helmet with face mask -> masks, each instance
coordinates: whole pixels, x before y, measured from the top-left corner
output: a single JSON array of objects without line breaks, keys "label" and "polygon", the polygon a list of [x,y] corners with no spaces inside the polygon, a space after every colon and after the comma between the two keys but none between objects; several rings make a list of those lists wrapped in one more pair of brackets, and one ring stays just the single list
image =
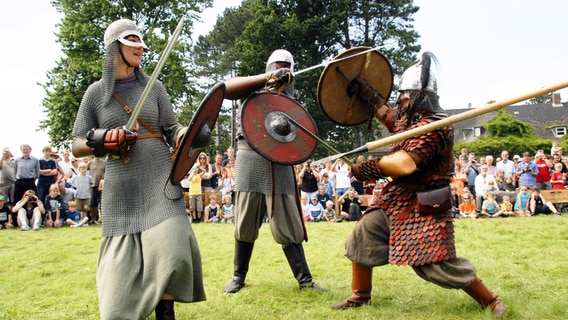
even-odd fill
[{"label": "helmet with face mask", "polygon": [[[142,47],[146,53],[148,51],[147,47],[143,40],[142,34],[140,33],[138,28],[134,22],[128,19],[121,19],[114,22],[110,25],[107,28],[104,35],[104,43],[106,50],[113,42],[118,41],[124,45],[132,47]],[[137,36],[140,40],[140,42],[131,41],[125,38],[132,35]]]},{"label": "helmet with face mask", "polygon": [[[119,19],[110,24],[107,28],[104,35],[104,44],[106,52],[102,79],[105,91],[103,99],[103,103],[106,104],[110,101],[114,89],[116,74],[116,70],[120,57],[125,61],[128,66],[130,66],[124,57],[119,44],[131,47],[140,47],[144,49],[144,53],[148,51],[147,47],[137,26],[132,20],[126,19]],[[140,42],[128,40],[127,37],[133,35],[139,38]],[[135,67],[135,71],[136,73],[140,67]]]}]

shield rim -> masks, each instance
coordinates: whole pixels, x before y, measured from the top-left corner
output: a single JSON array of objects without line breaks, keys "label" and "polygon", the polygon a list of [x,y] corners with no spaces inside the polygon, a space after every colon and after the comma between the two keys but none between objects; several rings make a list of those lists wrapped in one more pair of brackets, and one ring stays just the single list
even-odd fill
[{"label": "shield rim", "polygon": [[[326,110],[323,105],[322,98],[322,85],[323,80],[330,72],[334,68],[336,64],[332,62],[327,65],[322,72],[320,79],[318,82],[317,93],[317,99],[318,105],[323,114],[329,119],[336,124],[343,126],[356,126],[365,123],[370,119],[364,119],[360,121],[356,121],[352,123],[344,123],[330,116],[330,115]],[[378,54],[386,63],[391,74],[390,79],[390,87],[386,96],[384,103],[388,102],[389,98],[392,93],[394,83],[393,72],[392,67],[389,61],[383,54],[378,51],[368,51],[371,53]],[[337,55],[334,59],[344,58],[362,51],[365,51],[371,49],[371,47],[365,46],[360,46],[351,48]]]},{"label": "shield rim", "polygon": [[[249,128],[246,124],[247,122],[243,121],[249,103],[254,99],[264,94],[268,94],[281,97],[287,99],[297,106],[301,110],[302,110],[313,125],[314,132],[309,131],[317,137],[318,133],[317,126],[313,118],[308,111],[295,100],[287,95],[276,92],[263,91],[259,92],[256,92],[252,94],[243,102],[240,113],[241,119],[241,127],[244,138],[251,148],[266,159],[272,162],[282,165],[294,165],[302,163],[308,160],[314,154],[318,141],[303,131],[305,130],[293,125],[297,131],[297,140],[300,132],[306,135],[306,137],[313,141],[314,146],[309,152],[299,159],[291,161],[288,161],[279,159],[275,159],[271,157],[254,142],[252,142],[247,132],[249,132]],[[270,136],[265,126],[262,127],[266,133],[266,136],[270,138],[274,144],[286,144],[277,140]],[[287,114],[286,110],[272,109],[270,112],[278,111]],[[305,128],[309,130],[311,128]]]},{"label": "shield rim", "polygon": [[[176,185],[180,183],[192,167],[203,147],[196,148],[192,148],[191,144],[206,122],[212,130],[214,126],[223,103],[226,90],[224,82],[219,82],[213,86],[202,100],[198,108],[194,114],[188,126],[188,130],[184,135],[179,144],[180,150],[177,151],[173,160],[169,179],[172,184]],[[218,94],[221,94],[220,100],[218,104],[210,105],[210,100],[216,98]],[[185,159],[183,155],[189,155]]]}]

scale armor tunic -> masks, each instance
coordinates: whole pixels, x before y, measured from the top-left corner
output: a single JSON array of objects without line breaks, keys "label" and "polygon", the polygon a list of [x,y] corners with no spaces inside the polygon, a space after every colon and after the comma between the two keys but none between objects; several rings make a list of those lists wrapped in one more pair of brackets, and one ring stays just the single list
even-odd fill
[{"label": "scale armor tunic", "polygon": [[[391,148],[392,152],[403,150],[409,153],[416,153],[422,160],[418,165],[418,170],[408,176],[396,177],[383,189],[379,203],[367,210],[366,214],[373,214],[373,210],[382,209],[390,220],[389,229],[389,256],[388,260],[391,264],[402,265],[420,266],[448,260],[456,259],[456,255],[454,243],[454,232],[451,212],[442,212],[432,215],[421,215],[416,211],[417,199],[416,192],[436,189],[448,186],[454,170],[454,166],[452,150],[453,144],[453,131],[450,126],[436,131],[429,132],[417,137],[394,144]],[[406,117],[390,122],[390,132],[396,133],[418,127],[446,117],[442,112],[425,116],[413,122],[409,127],[405,129]],[[346,254],[354,261],[359,262],[360,256],[366,249],[357,248],[360,239],[358,235],[348,240]],[[380,265],[386,263],[381,257],[369,257],[364,259],[363,265]],[[383,178],[380,176],[366,177],[364,178],[375,179]]]}]

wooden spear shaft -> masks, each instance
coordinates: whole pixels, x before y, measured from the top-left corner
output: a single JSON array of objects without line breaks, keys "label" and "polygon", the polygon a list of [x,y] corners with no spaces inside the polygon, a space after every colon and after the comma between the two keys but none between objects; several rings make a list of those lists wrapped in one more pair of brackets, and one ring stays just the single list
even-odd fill
[{"label": "wooden spear shaft", "polygon": [[392,144],[401,141],[432,131],[487,113],[491,112],[516,103],[536,97],[544,95],[554,91],[568,87],[568,80],[560,83],[529,92],[510,99],[493,103],[455,115],[403,132],[378,140],[369,142],[362,146],[347,152],[330,156],[319,160],[318,163],[330,161],[350,155],[375,150]]}]

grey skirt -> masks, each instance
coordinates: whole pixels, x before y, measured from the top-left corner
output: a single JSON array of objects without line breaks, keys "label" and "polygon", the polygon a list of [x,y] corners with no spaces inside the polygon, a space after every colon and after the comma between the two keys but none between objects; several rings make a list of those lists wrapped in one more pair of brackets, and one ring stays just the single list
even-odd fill
[{"label": "grey skirt", "polygon": [[201,258],[197,242],[187,216],[183,215],[177,215],[148,230],[139,233],[102,238],[100,248],[97,275],[97,284],[101,319],[146,319],[153,311],[164,293],[174,296],[177,302],[194,302],[206,300],[203,284]]}]

